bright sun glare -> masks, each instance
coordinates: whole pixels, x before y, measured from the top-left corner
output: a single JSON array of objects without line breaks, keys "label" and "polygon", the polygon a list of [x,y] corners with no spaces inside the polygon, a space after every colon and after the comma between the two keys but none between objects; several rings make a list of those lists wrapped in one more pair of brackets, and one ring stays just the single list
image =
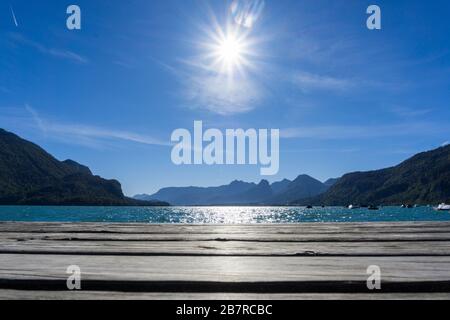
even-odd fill
[{"label": "bright sun glare", "polygon": [[236,70],[242,72],[243,66],[247,64],[246,57],[245,43],[245,39],[239,37],[233,33],[229,33],[229,34],[221,36],[216,42],[213,49],[215,62],[220,68],[222,72],[232,75]]},{"label": "bright sun glare", "polygon": [[198,42],[202,51],[199,56],[198,65],[206,71],[215,72],[220,77],[227,76],[230,81],[239,77],[245,77],[254,72],[261,67],[260,60],[262,56],[258,53],[260,43],[266,40],[259,36],[255,36],[254,27],[255,24],[261,14],[264,7],[264,0],[230,0],[231,2],[229,13],[226,20],[220,19],[213,14],[205,22],[198,25],[201,32],[205,32],[205,37]]},{"label": "bright sun glare", "polygon": [[215,71],[220,75],[226,75],[231,79],[237,76],[245,76],[251,70],[255,70],[255,59],[258,59],[257,48],[255,47],[260,40],[251,36],[250,29],[231,23],[227,23],[225,27],[221,27],[219,24],[215,23],[213,27],[206,32],[207,38],[201,42],[202,46],[205,51],[203,56],[205,60],[205,64],[210,70]]},{"label": "bright sun glare", "polygon": [[241,55],[242,53],[242,48],[241,44],[238,39],[237,40],[234,36],[230,36],[225,39],[224,38],[220,44],[219,43],[218,53],[220,57],[225,63],[230,64],[237,64],[242,57]]}]

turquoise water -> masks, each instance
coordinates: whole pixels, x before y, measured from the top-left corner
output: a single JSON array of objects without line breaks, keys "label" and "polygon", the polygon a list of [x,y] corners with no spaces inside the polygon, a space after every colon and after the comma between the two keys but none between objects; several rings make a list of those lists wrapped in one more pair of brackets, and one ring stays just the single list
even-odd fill
[{"label": "turquoise water", "polygon": [[240,223],[290,223],[313,222],[347,222],[392,221],[450,221],[450,212],[438,212],[429,207],[422,207],[410,209],[405,209],[398,207],[384,207],[377,211],[370,211],[364,208],[353,210],[340,207],[334,207],[307,209],[302,207],[50,207],[28,206],[0,206],[0,221],[30,221],[53,222],[128,222],[151,223],[225,223],[229,224]]}]

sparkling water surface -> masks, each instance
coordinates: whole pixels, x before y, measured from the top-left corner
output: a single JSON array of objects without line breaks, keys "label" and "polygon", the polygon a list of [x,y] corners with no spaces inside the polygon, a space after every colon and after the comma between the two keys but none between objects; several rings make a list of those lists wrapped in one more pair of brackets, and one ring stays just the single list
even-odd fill
[{"label": "sparkling water surface", "polygon": [[365,208],[351,210],[343,207],[332,207],[307,209],[303,207],[64,207],[42,206],[0,206],[0,221],[15,221],[66,222],[103,222],[166,223],[224,224],[263,223],[291,223],[314,222],[351,222],[402,221],[450,221],[450,212],[442,212],[436,211],[431,207],[421,207],[409,209],[397,207],[383,207],[376,211],[371,211]]}]

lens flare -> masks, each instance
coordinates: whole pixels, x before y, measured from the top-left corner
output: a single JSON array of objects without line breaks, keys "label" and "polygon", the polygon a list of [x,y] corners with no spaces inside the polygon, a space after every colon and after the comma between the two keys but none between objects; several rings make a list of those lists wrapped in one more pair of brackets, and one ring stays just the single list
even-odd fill
[{"label": "lens flare", "polygon": [[241,26],[248,28],[252,28],[254,24],[259,18],[263,11],[265,4],[264,0],[234,0],[230,7],[231,13],[234,19],[235,23]]},{"label": "lens flare", "polygon": [[267,41],[265,36],[255,34],[257,30],[249,28],[260,16],[264,4],[264,0],[251,0],[249,3],[245,0],[232,2],[225,17],[219,18],[211,12],[207,20],[203,23],[199,23],[199,30],[204,34],[202,39],[199,42],[199,48],[202,50],[197,59],[190,64],[201,68],[204,72],[209,72],[209,76],[214,73],[219,77],[225,76],[230,81],[237,78],[244,78],[253,73],[260,71],[262,54],[259,47],[261,43]]},{"label": "lens flare", "polygon": [[225,30],[221,30],[211,37],[211,43],[206,47],[209,47],[209,54],[211,61],[211,68],[215,70],[220,74],[226,74],[230,76],[234,75],[236,72],[243,73],[245,68],[251,64],[249,60],[252,51],[250,47],[250,43],[247,38],[247,34],[230,27]]},{"label": "lens flare", "polygon": [[236,65],[241,62],[243,50],[243,46],[235,36],[231,35],[224,39],[218,44],[217,53],[220,59],[226,64],[230,66]]}]

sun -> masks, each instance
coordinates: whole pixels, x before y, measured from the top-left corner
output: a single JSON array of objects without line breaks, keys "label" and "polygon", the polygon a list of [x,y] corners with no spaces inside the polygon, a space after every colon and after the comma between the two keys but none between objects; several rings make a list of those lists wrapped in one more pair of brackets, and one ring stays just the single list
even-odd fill
[{"label": "sun", "polygon": [[232,35],[224,39],[219,43],[218,50],[218,55],[221,60],[227,64],[231,65],[239,63],[242,58],[243,51],[243,47],[239,40]]},{"label": "sun", "polygon": [[230,32],[226,33],[223,33],[220,37],[216,37],[212,50],[213,64],[216,65],[221,73],[225,73],[229,75],[233,75],[237,71],[242,72],[244,66],[248,64],[247,57],[248,53],[247,48],[247,43],[245,37],[239,36],[237,33]]},{"label": "sun", "polygon": [[234,25],[226,25],[225,27],[215,24],[215,27],[204,27],[203,30],[206,30],[206,37],[199,42],[202,52],[199,56],[202,61],[201,64],[205,69],[216,73],[221,76],[227,76],[230,80],[240,76],[245,77],[251,72],[255,71],[256,64],[260,56],[257,52],[257,46],[260,40],[251,35],[250,30]]}]

